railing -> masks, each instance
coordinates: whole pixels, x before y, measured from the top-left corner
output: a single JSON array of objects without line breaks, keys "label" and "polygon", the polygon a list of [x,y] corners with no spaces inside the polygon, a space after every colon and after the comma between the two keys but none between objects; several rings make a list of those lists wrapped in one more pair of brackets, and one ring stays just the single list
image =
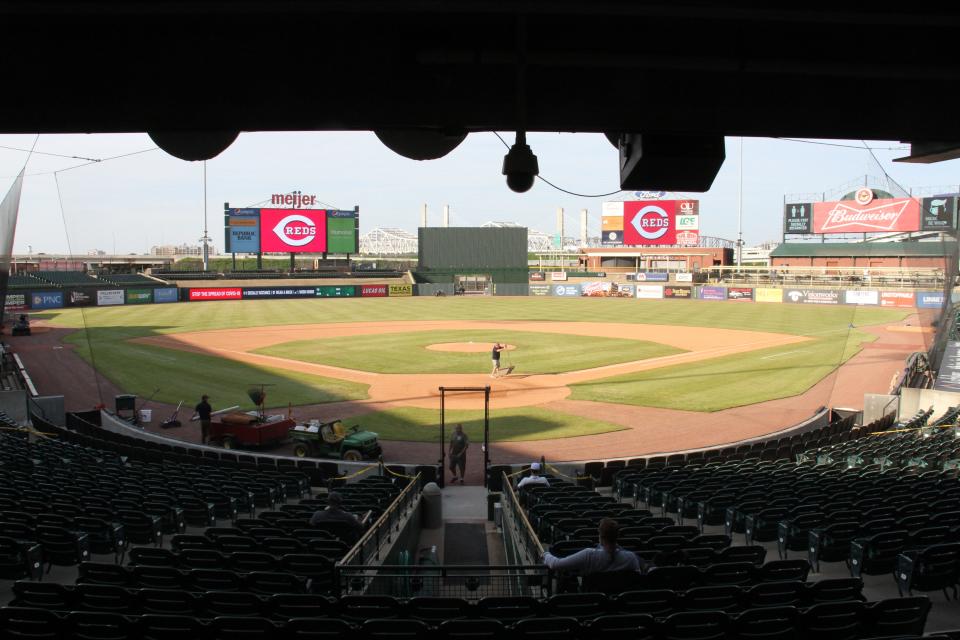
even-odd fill
[{"label": "railing", "polygon": [[453,597],[471,601],[490,596],[528,596],[543,598],[551,596],[551,581],[549,572],[544,565],[528,565],[476,566],[462,565],[410,564],[406,565],[384,565],[376,567],[349,566],[340,568],[340,594],[386,595],[402,598],[418,596]]},{"label": "railing", "polygon": [[385,548],[389,548],[405,520],[421,498],[420,488],[421,474],[418,473],[409,483],[376,521],[338,563],[340,569],[348,565],[369,565],[380,561]]},{"label": "railing", "polygon": [[544,552],[543,547],[533,527],[529,521],[510,482],[509,476],[503,472],[501,508],[503,534],[508,554],[514,554],[516,563],[530,565],[540,563]]}]

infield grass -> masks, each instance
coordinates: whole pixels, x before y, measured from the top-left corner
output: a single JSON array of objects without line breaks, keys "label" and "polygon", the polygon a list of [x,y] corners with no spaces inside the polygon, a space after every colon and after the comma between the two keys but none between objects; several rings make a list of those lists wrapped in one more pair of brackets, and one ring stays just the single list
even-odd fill
[{"label": "infield grass", "polygon": [[[575,437],[622,430],[627,429],[622,426],[537,407],[521,407],[490,411],[490,440],[503,442]],[[362,428],[377,432],[380,439],[406,441],[439,442],[440,430],[437,411],[417,408],[399,408],[358,416],[344,421],[347,425],[360,424]],[[460,423],[475,447],[483,442],[483,411],[447,410],[445,414],[446,424],[446,438],[449,439],[455,424]]]},{"label": "infield grass", "polygon": [[[488,372],[491,368],[491,351],[493,343],[498,341],[517,347],[501,353],[502,366],[519,365],[524,374],[558,373],[681,353],[681,349],[645,341],[585,336],[570,336],[530,332],[490,330],[470,331],[425,331],[371,335],[348,340],[341,338],[296,341],[274,345],[253,352],[314,363],[381,373],[400,374],[433,373],[467,373]],[[471,353],[429,350],[426,346],[444,343],[473,343],[487,346],[483,351]]]}]

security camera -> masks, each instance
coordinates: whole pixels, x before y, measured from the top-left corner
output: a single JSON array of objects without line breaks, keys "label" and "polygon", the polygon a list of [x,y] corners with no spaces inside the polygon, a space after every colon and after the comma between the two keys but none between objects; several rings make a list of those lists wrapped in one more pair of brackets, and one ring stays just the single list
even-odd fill
[{"label": "security camera", "polygon": [[502,172],[507,178],[508,187],[515,192],[520,193],[528,191],[533,185],[535,179],[539,172],[537,158],[532,152],[531,148],[526,144],[524,132],[517,132],[516,141],[504,158]]}]

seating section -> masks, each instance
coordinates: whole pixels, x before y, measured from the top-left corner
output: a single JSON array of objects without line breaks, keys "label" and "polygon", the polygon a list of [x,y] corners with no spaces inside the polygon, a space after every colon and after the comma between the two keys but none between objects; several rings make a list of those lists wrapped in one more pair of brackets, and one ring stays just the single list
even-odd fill
[{"label": "seating section", "polygon": [[45,283],[60,286],[96,286],[105,284],[102,281],[83,272],[77,271],[59,271],[42,270],[31,273],[31,275]]},{"label": "seating section", "polygon": [[[404,601],[382,596],[348,596],[338,600],[310,594],[260,595],[236,591],[208,591],[204,593],[82,585],[71,588],[56,585],[45,598],[16,599],[12,606],[0,609],[0,626],[7,637],[53,638],[74,636],[103,638],[140,636],[146,638],[170,637],[189,638],[286,637],[361,638],[495,638],[514,637],[549,640],[588,638],[789,638],[806,637],[857,638],[921,636],[931,605],[926,597],[905,598],[866,603],[856,600],[733,610],[701,608],[709,602],[687,594],[673,594],[679,607],[664,615],[638,605],[648,592],[634,592],[614,599],[591,593],[551,597],[530,609],[524,597],[482,599],[475,604],[453,598],[414,597]],[[497,615],[502,611],[515,612],[518,607],[529,615],[517,619]],[[372,607],[378,617],[368,615]]]},{"label": "seating section", "polygon": [[163,281],[137,273],[104,273],[97,276],[101,281],[122,286],[122,285],[159,286],[167,283]]}]

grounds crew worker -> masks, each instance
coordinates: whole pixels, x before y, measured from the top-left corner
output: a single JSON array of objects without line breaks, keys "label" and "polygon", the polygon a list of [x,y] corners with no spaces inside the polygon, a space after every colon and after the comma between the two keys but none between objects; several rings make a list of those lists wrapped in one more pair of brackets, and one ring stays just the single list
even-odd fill
[{"label": "grounds crew worker", "polygon": [[195,408],[195,412],[199,419],[201,427],[201,444],[207,444],[208,435],[211,422],[211,416],[212,408],[208,401],[210,397],[207,395],[202,395],[200,403]]}]

